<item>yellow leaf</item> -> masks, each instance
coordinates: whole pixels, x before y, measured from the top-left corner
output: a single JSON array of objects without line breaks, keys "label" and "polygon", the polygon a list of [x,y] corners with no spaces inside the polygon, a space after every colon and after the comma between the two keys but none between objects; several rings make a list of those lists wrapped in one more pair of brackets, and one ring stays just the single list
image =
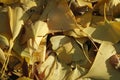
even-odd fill
[{"label": "yellow leaf", "polygon": [[118,43],[116,42],[120,41],[120,26],[119,28],[120,22],[111,21],[109,22],[105,22],[104,24],[104,22],[97,25],[98,26],[93,27],[89,27],[85,29],[84,30],[85,34],[86,33],[93,38],[96,42],[101,43],[103,41],[108,41],[114,43]]},{"label": "yellow leaf", "polygon": [[[66,75],[70,73],[70,67],[65,64],[60,63],[58,60],[55,60],[55,62],[52,68],[51,67],[51,71],[49,75],[46,80],[67,80],[65,79]],[[56,76],[57,76],[57,77],[56,78]]]},{"label": "yellow leaf", "polygon": [[112,55],[116,54],[116,51],[114,47],[111,43],[107,42],[103,42],[101,45],[97,54],[94,62],[92,66],[86,75],[82,77],[88,77],[101,80],[116,80],[120,78],[119,73],[120,75],[120,72],[114,69],[114,67],[110,64],[109,59]]},{"label": "yellow leaf", "polygon": [[44,79],[48,76],[49,76],[50,73],[52,68],[53,68],[53,67],[55,60],[55,56],[53,54],[51,55],[47,58],[43,64],[42,63],[38,69],[38,74],[40,74],[44,73],[45,77]]},{"label": "yellow leaf", "polygon": [[79,46],[74,40],[74,39],[71,38],[66,36],[55,36],[50,39],[50,40],[52,44],[52,48],[56,53],[58,57],[59,60],[65,63],[67,63],[67,64],[72,62],[73,61],[78,61],[83,60],[84,62],[85,57],[83,53],[81,48]]},{"label": "yellow leaf", "polygon": [[[43,38],[42,38],[41,42],[40,40],[37,46],[36,52],[35,50],[32,55],[33,59],[33,63],[36,62],[40,62],[38,61],[43,62],[45,61],[46,51],[46,37],[45,37]],[[33,45],[33,47],[34,47],[34,46]]]},{"label": "yellow leaf", "polygon": [[49,29],[46,22],[40,21],[36,21],[34,25],[32,27],[34,37],[45,36],[48,32],[49,34]]},{"label": "yellow leaf", "polygon": [[87,6],[92,9],[93,7],[92,8],[92,3],[88,2],[84,0],[77,0],[78,3],[80,7],[83,6]]},{"label": "yellow leaf", "polygon": [[21,1],[19,0],[0,0],[0,2],[4,3],[5,4],[11,4]]},{"label": "yellow leaf", "polygon": [[74,80],[78,79],[81,75],[80,71],[77,66],[73,71],[72,70],[70,74],[69,72],[69,75],[67,79],[68,80]]},{"label": "yellow leaf", "polygon": [[23,14],[23,11],[21,7],[16,7],[12,9],[11,7],[8,7],[8,13],[10,22],[10,26],[13,38],[13,40],[17,37],[20,32],[21,29],[23,24],[23,20],[21,19]]},{"label": "yellow leaf", "polygon": [[0,49],[0,62],[3,64],[5,62],[6,58],[5,59],[5,54],[1,48]]},{"label": "yellow leaf", "polygon": [[1,35],[0,36],[0,48],[3,49],[7,49],[9,47],[9,43],[7,38],[5,36]]}]

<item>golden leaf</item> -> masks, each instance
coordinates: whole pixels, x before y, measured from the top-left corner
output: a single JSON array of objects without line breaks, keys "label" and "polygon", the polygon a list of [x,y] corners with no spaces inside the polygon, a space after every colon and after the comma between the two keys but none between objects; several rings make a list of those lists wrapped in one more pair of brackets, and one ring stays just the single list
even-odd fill
[{"label": "golden leaf", "polygon": [[10,7],[8,7],[8,12],[10,23],[10,28],[12,33],[13,39],[14,41],[15,39],[18,35],[19,34],[23,24],[23,20],[21,19],[23,14],[23,11],[21,7],[17,7],[13,9]]},{"label": "golden leaf", "polygon": [[90,77],[95,79],[99,79],[103,80],[101,79],[109,80],[107,79],[116,80],[119,78],[120,78],[119,74],[120,72],[115,70],[111,65],[112,64],[110,64],[108,59],[113,55],[117,52],[116,51],[114,47],[113,45],[112,47],[112,44],[108,42],[103,42],[100,47],[94,62],[91,68],[88,73],[84,76],[82,77]]},{"label": "golden leaf", "polygon": [[21,1],[19,0],[0,0],[1,3],[7,4],[11,4]]},{"label": "golden leaf", "polygon": [[82,50],[79,46],[74,40],[75,39],[70,38],[66,36],[55,36],[50,39],[50,40],[52,44],[52,48],[56,53],[58,57],[59,60],[68,64],[69,63],[71,63],[73,61],[78,61],[83,60],[84,62],[85,56],[83,54]]}]

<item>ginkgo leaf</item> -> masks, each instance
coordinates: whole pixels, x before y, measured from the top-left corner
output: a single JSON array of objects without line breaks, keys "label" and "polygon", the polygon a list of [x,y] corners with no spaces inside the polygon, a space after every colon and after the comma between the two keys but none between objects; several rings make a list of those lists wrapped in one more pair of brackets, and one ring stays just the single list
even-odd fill
[{"label": "ginkgo leaf", "polygon": [[73,71],[72,70],[70,74],[69,72],[69,75],[66,80],[74,80],[78,79],[81,75],[81,73],[79,69],[78,68],[77,66]]},{"label": "ginkgo leaf", "polygon": [[59,31],[63,31],[70,30],[74,28],[78,28],[77,24],[76,26],[76,21],[74,16],[69,8],[69,6],[68,6],[66,1],[64,0],[59,1],[55,0],[51,0],[50,3],[49,1],[45,9],[40,18],[40,20],[47,20],[47,23],[50,31],[52,32],[56,31],[55,32]]},{"label": "ginkgo leaf", "polygon": [[41,42],[40,40],[37,46],[39,48],[37,50],[33,52],[32,57],[33,57],[32,60],[33,58],[33,63],[36,62],[40,62],[38,61],[43,62],[45,61],[46,51],[46,37],[42,38]]},{"label": "ginkgo leaf", "polygon": [[120,75],[120,72],[114,69],[109,62],[109,58],[116,53],[116,51],[114,47],[111,43],[107,42],[103,42],[100,47],[97,54],[94,62],[92,66],[88,72],[84,77],[90,77],[95,79],[99,79],[103,80],[101,79],[110,80],[116,80],[120,78],[119,73]]},{"label": "ginkgo leaf", "polygon": [[76,0],[78,3],[80,7],[85,6],[87,6],[92,9],[92,4],[89,2],[82,0]]},{"label": "ginkgo leaf", "polygon": [[11,4],[21,1],[19,0],[0,0],[1,3],[7,4]]},{"label": "ginkgo leaf", "polygon": [[21,19],[23,14],[23,9],[20,7],[18,7],[14,8],[8,7],[8,12],[10,23],[10,28],[12,33],[13,39],[14,40],[18,35],[19,34],[23,24],[23,20]]},{"label": "ginkgo leaf", "polygon": [[37,6],[36,2],[33,0],[20,0],[20,3],[24,4],[24,6],[28,9],[34,6]]},{"label": "ginkgo leaf", "polygon": [[35,22],[35,23],[32,27],[34,37],[41,36],[45,36],[48,32],[49,34],[49,29],[46,22],[40,21],[39,21]]},{"label": "ginkgo leaf", "polygon": [[67,63],[67,64],[72,62],[73,61],[82,61],[80,60],[84,61],[85,57],[82,50],[79,46],[74,40],[75,39],[70,38],[66,36],[55,36],[50,39],[50,40],[52,44],[52,48],[56,53],[58,57],[58,59],[62,61],[63,62]]},{"label": "ginkgo leaf", "polygon": [[110,21],[112,22],[107,22],[103,23],[105,22],[101,23],[95,27],[89,27],[85,29],[84,30],[85,34],[86,33],[93,38],[96,42],[101,43],[103,41],[108,41],[114,43],[118,43],[116,42],[120,41],[120,35],[119,31],[120,33],[120,28],[119,27],[120,23],[118,22]]},{"label": "ginkgo leaf", "polygon": [[[46,80],[53,80],[51,79],[56,80],[67,80],[65,78],[67,74],[69,74],[71,70],[70,71],[70,66],[68,66],[65,64],[61,63],[56,59],[54,64],[49,75]],[[56,78],[56,76],[57,76],[57,77]]]},{"label": "ginkgo leaf", "polygon": [[55,58],[54,54],[51,55],[46,59],[44,63],[39,66],[41,67],[38,67],[38,74],[40,74],[44,73],[45,78],[44,76],[43,80],[44,79],[48,78],[46,77],[49,76],[50,73],[53,66],[54,66]]},{"label": "ginkgo leaf", "polygon": [[[73,38],[78,38],[85,37],[87,35],[81,30],[83,29],[72,29],[74,30],[65,31],[64,34],[70,36],[75,37]],[[82,28],[81,25],[80,28]]]},{"label": "ginkgo leaf", "polygon": [[21,0],[21,2],[23,5],[24,10],[24,14],[23,14],[21,19],[23,20],[25,24],[30,22],[27,21],[32,19],[31,18],[31,16],[34,20],[34,17],[36,17],[36,16],[32,16],[34,15],[36,15],[37,12],[38,14],[37,15],[37,18],[39,13],[38,13],[37,3],[33,0]]},{"label": "ginkgo leaf", "polygon": [[89,12],[82,15],[83,16],[78,16],[77,19],[77,23],[81,25],[83,27],[89,27],[91,23],[92,18],[92,14],[93,13]]}]

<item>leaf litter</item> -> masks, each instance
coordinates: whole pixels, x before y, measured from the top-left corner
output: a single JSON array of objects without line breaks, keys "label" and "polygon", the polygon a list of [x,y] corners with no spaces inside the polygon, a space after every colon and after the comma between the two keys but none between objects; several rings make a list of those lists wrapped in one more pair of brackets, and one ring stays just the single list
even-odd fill
[{"label": "leaf litter", "polygon": [[120,30],[119,26],[120,24],[119,20],[120,16],[119,8],[120,2],[119,0],[61,0],[50,0],[52,1],[46,0],[0,0],[0,70],[0,79],[3,80],[118,80],[120,72],[119,70],[120,66],[119,56],[120,50],[119,51],[120,45]]}]

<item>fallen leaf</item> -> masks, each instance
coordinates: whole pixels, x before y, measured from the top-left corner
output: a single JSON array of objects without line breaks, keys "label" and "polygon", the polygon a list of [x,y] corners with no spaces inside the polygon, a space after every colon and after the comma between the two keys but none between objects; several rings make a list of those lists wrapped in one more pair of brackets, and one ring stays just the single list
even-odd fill
[{"label": "fallen leaf", "polygon": [[7,38],[5,36],[1,35],[0,36],[0,48],[4,50],[4,49],[8,49],[9,47],[9,42]]},{"label": "fallen leaf", "polygon": [[12,33],[13,41],[14,41],[16,37],[17,37],[21,30],[23,24],[23,20],[21,19],[23,14],[23,11],[21,7],[18,7],[14,8],[8,7],[8,13],[10,24],[10,28]]},{"label": "fallen leaf", "polygon": [[1,3],[7,4],[11,4],[21,1],[19,0],[0,0]]},{"label": "fallen leaf", "polygon": [[[55,60],[55,62],[52,68],[51,67],[51,71],[49,75],[46,80],[52,80],[50,79],[56,80],[54,79],[59,80],[64,80],[66,75],[70,72],[70,67],[66,65],[59,62],[57,61],[59,60]],[[57,77],[56,78],[56,76],[57,76]]]},{"label": "fallen leaf", "polygon": [[36,21],[34,25],[32,26],[33,34],[34,37],[38,37],[41,36],[39,37],[44,36],[48,33],[49,33],[49,29],[47,23],[42,21]]},{"label": "fallen leaf", "polygon": [[47,22],[50,32],[54,32],[65,31],[70,30],[74,28],[78,28],[77,24],[76,26],[76,21],[74,16],[71,11],[68,5],[67,6],[67,2],[64,0],[59,1],[55,0],[51,0],[47,5],[45,9],[40,18],[40,20],[45,20],[46,21],[47,19]]},{"label": "fallen leaf", "polygon": [[119,37],[120,35],[119,31],[120,33],[120,28],[119,27],[120,23],[118,22],[111,21],[109,22],[105,22],[101,23],[98,25],[94,27],[89,27],[83,30],[83,31],[93,38],[93,40],[99,43],[101,43],[103,41],[108,41],[113,43],[117,43],[120,39]]},{"label": "fallen leaf", "polygon": [[89,27],[91,23],[92,17],[92,13],[90,12],[86,12],[86,13],[80,16],[76,17],[78,19],[76,19],[78,24],[79,24],[83,27]]},{"label": "fallen leaf", "polygon": [[94,62],[92,66],[86,75],[82,77],[90,77],[96,79],[105,79],[109,80],[107,79],[112,80],[116,80],[120,77],[119,74],[120,72],[115,70],[111,65],[109,62],[109,58],[116,53],[116,51],[114,47],[111,43],[107,42],[103,42],[100,47],[97,54]]},{"label": "fallen leaf", "polygon": [[98,0],[98,2],[95,7],[97,9],[98,9],[100,14],[103,15],[104,15],[104,5],[106,2],[106,15],[109,16],[118,17],[120,12],[119,13],[120,9],[120,1],[118,0],[108,0],[110,1],[106,0]]},{"label": "fallen leaf", "polygon": [[4,63],[6,59],[5,54],[1,48],[0,49],[0,62],[3,64]]},{"label": "fallen leaf", "polygon": [[[0,34],[8,38],[8,41],[12,36],[10,29],[9,20],[9,19],[7,11],[7,8],[2,8],[4,9],[0,10]],[[4,28],[3,29],[3,27],[4,27]]]},{"label": "fallen leaf", "polygon": [[77,66],[74,70],[69,73],[69,75],[66,80],[77,80],[81,75],[81,73],[78,67]]},{"label": "fallen leaf", "polygon": [[92,9],[93,8],[91,3],[83,0],[76,0],[81,8],[81,6],[87,6]]},{"label": "fallen leaf", "polygon": [[74,40],[75,39],[65,36],[55,36],[50,39],[50,40],[52,44],[52,48],[56,53],[58,57],[59,60],[63,62],[68,64],[72,62],[73,61],[84,61],[85,57],[82,50],[79,46]]},{"label": "fallen leaf", "polygon": [[44,63],[39,66],[41,67],[38,67],[38,74],[40,74],[44,73],[44,76],[46,76],[42,79],[46,79],[49,75],[51,71],[52,67],[53,68],[55,61],[55,57],[53,53],[52,55],[51,55],[46,59]]}]

